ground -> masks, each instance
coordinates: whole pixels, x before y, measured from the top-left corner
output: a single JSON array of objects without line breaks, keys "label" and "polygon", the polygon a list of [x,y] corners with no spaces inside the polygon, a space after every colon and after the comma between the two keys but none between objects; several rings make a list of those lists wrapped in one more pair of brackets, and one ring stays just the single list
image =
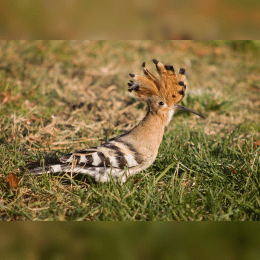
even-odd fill
[{"label": "ground", "polygon": [[[0,129],[0,216],[2,220],[260,220],[259,200],[260,100],[260,66],[259,61],[260,49],[258,41],[216,41],[210,42],[188,41],[0,41]],[[186,106],[199,112],[206,116],[206,121],[182,111],[177,112],[167,129],[156,160],[153,165],[141,173],[132,177],[123,185],[112,182],[101,184],[85,180],[70,180],[68,176],[33,176],[25,169],[30,165],[43,165],[73,150],[96,145],[133,127],[141,120],[145,113],[146,105],[138,101],[127,91],[128,73],[141,74],[141,65],[145,60],[148,69],[156,74],[152,58],[174,66],[176,72],[182,67],[186,69],[188,82],[186,95],[182,102]],[[18,177],[18,186],[9,183],[13,175]]]}]

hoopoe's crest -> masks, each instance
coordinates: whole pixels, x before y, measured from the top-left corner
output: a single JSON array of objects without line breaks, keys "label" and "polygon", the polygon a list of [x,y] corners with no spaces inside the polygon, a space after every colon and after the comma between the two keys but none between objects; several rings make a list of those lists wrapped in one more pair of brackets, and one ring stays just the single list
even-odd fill
[{"label": "hoopoe's crest", "polygon": [[132,74],[128,74],[135,80],[128,83],[129,91],[134,93],[140,100],[146,101],[146,102],[150,100],[154,97],[160,97],[168,106],[172,106],[180,102],[184,97],[186,89],[185,78],[185,69],[181,68],[179,72],[179,76],[178,79],[174,69],[172,65],[163,65],[161,62],[154,59],[153,61],[160,76],[159,79],[150,72],[148,70],[145,66],[145,63],[143,63],[142,68],[145,76],[140,76]]},{"label": "hoopoe's crest", "polygon": [[[189,111],[204,118],[201,114],[177,104],[183,99],[186,90],[185,77],[185,69],[180,69],[178,78],[176,75],[172,65],[164,65],[155,59],[153,61],[161,78],[157,78],[145,68],[145,62],[142,67],[145,76],[140,76],[129,73],[132,79],[128,84],[129,91],[134,93],[139,99],[147,102],[148,107],[146,115],[140,123],[131,130],[123,134],[113,138],[99,146],[76,151],[70,154],[60,157],[60,164],[50,165],[45,167],[46,172],[68,172],[76,174],[86,174],[92,177],[96,181],[106,182],[112,178],[119,179],[124,182],[128,176],[135,174],[149,167],[155,160],[166,127],[170,121],[175,110],[178,109]],[[40,167],[30,171],[36,173],[42,173],[43,169]]]},{"label": "hoopoe's crest", "polygon": [[[155,109],[156,102],[160,106],[165,106],[177,109],[188,111],[197,115],[205,119],[205,117],[193,110],[187,108],[177,104],[184,98],[186,90],[186,83],[185,68],[180,68],[178,78],[172,65],[163,65],[163,63],[154,59],[153,60],[160,77],[159,79],[150,72],[148,70],[145,66],[145,63],[143,63],[142,68],[145,76],[141,76],[135,75],[131,73],[129,74],[133,79],[128,83],[129,91],[134,93],[139,99],[145,101],[152,106],[150,107]],[[169,111],[170,115],[173,111]]]}]

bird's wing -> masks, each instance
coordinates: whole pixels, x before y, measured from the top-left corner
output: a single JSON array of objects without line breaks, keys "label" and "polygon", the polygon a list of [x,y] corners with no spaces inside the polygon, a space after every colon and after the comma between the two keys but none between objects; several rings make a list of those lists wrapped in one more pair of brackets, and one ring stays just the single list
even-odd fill
[{"label": "bird's wing", "polygon": [[124,169],[126,167],[130,168],[139,165],[141,162],[140,156],[137,151],[133,146],[126,142],[122,140],[118,139],[113,139],[97,147],[84,149],[82,150],[76,151],[71,154],[62,156],[59,160],[63,163],[69,163],[76,159],[76,165],[82,165],[90,167],[111,167],[120,169]]}]

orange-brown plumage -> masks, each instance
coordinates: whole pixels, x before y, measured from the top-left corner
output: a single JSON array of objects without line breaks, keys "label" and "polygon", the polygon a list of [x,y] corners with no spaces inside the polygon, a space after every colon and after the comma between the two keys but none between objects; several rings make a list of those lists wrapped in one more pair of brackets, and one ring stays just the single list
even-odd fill
[{"label": "orange-brown plumage", "polygon": [[130,74],[133,78],[135,82],[139,87],[137,91],[133,88],[131,88],[131,82],[129,90],[131,91],[141,100],[147,101],[153,96],[158,96],[162,98],[168,106],[172,106],[180,102],[183,98],[186,90],[186,86],[184,82],[185,78],[185,70],[180,68],[179,79],[177,77],[174,70],[173,66],[169,65],[164,65],[160,62],[156,60],[152,60],[155,64],[160,77],[159,79],[150,72],[145,67],[145,63],[143,63],[143,71],[146,76],[141,76]]}]

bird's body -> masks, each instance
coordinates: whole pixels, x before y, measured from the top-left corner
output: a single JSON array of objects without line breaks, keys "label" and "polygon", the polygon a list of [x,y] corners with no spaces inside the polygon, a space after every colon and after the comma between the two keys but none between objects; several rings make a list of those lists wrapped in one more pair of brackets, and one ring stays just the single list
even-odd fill
[{"label": "bird's body", "polygon": [[[184,109],[199,115],[201,115],[176,104],[183,98],[186,88],[184,81],[185,70],[181,68],[178,81],[172,66],[164,65],[160,62],[153,60],[162,79],[159,80],[148,71],[143,64],[143,69],[146,77],[137,76],[132,74],[129,75],[135,80],[129,83],[129,91],[133,93],[142,100],[146,101],[148,105],[148,110],[146,115],[140,123],[127,133],[118,136],[97,147],[87,148],[62,157],[60,159],[61,164],[50,165],[45,167],[45,172],[69,172],[75,174],[79,173],[88,175],[96,181],[104,182],[109,181],[111,177],[124,182],[128,176],[135,174],[149,167],[154,161],[156,157],[164,134],[165,128],[169,123],[176,109]],[[40,167],[31,171],[35,173],[42,173],[43,169]]]}]

